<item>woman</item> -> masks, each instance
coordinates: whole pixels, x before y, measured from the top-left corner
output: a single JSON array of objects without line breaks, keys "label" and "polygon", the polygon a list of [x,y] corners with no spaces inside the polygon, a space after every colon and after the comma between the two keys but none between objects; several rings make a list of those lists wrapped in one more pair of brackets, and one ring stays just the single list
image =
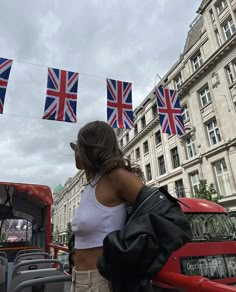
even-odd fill
[{"label": "woman", "polygon": [[75,245],[74,268],[72,274],[72,283],[71,292],[79,292],[96,291],[106,292],[111,291],[109,282],[101,276],[97,270],[97,261],[103,252],[103,241],[106,235],[115,230],[119,230],[125,225],[127,210],[127,202],[132,205],[135,201],[138,193],[143,186],[143,182],[139,175],[140,171],[139,168],[131,167],[130,163],[123,156],[118,146],[114,131],[107,123],[100,121],[96,121],[87,124],[79,131],[76,144],[70,144],[75,152],[75,162],[78,169],[86,171],[85,172],[88,183],[83,193],[80,204],[76,212],[72,222],[72,229],[75,236]]},{"label": "woman", "polygon": [[[75,154],[76,167],[85,171],[88,183],[83,193],[79,207],[76,212],[72,222],[72,229],[75,236],[75,245],[74,268],[72,272],[72,283],[71,292],[138,292],[153,291],[151,285],[151,279],[164,265],[172,252],[191,240],[191,229],[187,220],[181,211],[178,202],[164,190],[160,192],[159,188],[152,188],[145,186],[141,178],[141,170],[137,167],[132,167],[129,161],[124,158],[118,146],[114,131],[106,122],[96,121],[87,124],[79,131],[76,144],[72,144]],[[133,206],[127,218],[127,205]]]}]

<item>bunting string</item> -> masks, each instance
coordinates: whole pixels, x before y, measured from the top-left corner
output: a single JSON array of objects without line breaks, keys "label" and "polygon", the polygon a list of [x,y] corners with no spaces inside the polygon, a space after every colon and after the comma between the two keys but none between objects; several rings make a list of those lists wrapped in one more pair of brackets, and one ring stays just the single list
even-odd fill
[{"label": "bunting string", "polygon": [[[35,66],[43,68],[48,68],[51,67],[44,64],[40,64],[27,61],[20,60],[16,59],[13,59],[14,62],[19,63]],[[107,78],[107,77],[100,75],[96,75],[90,74],[83,72],[79,72],[79,75],[84,76],[90,77],[93,78],[106,80]],[[148,87],[153,89],[153,85],[149,84],[145,84],[137,82],[132,82],[133,85],[144,87]],[[70,71],[68,68],[63,67],[65,70]]]},{"label": "bunting string", "polygon": [[[0,58],[0,114],[3,114],[4,108],[5,97],[12,65],[15,62],[22,63],[45,68],[47,67],[48,69],[46,96],[44,111],[42,119],[73,123],[77,123],[77,94],[79,79],[79,75],[83,75],[95,78],[102,78],[102,77],[85,73],[78,73],[61,69],[53,68],[43,65],[22,61]],[[125,81],[110,79],[106,79],[107,83],[107,122],[114,128],[123,128],[130,129],[135,128],[132,101],[132,83]],[[178,94],[176,90],[170,90],[161,86],[156,86],[157,78],[162,78],[156,73],[154,84],[154,89],[157,99],[156,107],[158,105],[161,126],[164,133],[179,135],[184,135],[185,129],[182,118],[182,113],[178,97]],[[153,88],[153,86],[138,84],[142,86]],[[27,117],[31,118],[35,117]]]}]

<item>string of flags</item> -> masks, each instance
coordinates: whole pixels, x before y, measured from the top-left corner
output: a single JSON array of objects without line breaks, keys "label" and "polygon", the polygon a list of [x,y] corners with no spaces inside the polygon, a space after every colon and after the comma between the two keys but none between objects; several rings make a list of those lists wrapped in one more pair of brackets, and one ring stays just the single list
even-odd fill
[{"label": "string of flags", "polygon": [[[48,73],[46,95],[44,111],[42,119],[61,121],[75,123],[77,122],[77,115],[76,111],[77,107],[77,97],[79,73],[53,68],[48,68]],[[134,118],[132,104],[132,83],[110,79],[106,79],[107,89],[107,122],[114,128],[122,128],[131,129],[135,127],[134,122]],[[154,93],[156,96],[161,128],[163,133],[182,135],[186,132],[185,131],[180,104],[177,91],[162,87],[163,86],[155,86]],[[5,97],[13,60],[2,58],[0,58],[0,114],[3,114],[4,108]]]},{"label": "string of flags", "polygon": [[52,68],[48,68],[48,78],[46,96],[45,106],[43,118],[44,119],[71,122],[76,122],[77,120],[76,116],[77,98],[78,78],[79,74],[78,73],[62,70]]}]

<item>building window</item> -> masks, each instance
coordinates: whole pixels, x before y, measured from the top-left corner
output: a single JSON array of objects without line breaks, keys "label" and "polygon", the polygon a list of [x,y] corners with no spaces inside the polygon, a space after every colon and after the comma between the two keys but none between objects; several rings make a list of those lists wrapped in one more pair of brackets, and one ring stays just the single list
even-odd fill
[{"label": "building window", "polygon": [[145,128],[146,124],[146,120],[144,115],[141,119],[141,123],[142,129]]},{"label": "building window", "polygon": [[213,145],[219,143],[221,140],[221,138],[219,130],[216,119],[213,120],[207,124],[207,128],[208,134],[210,145]]},{"label": "building window", "polygon": [[194,196],[196,195],[196,191],[199,187],[199,175],[197,170],[196,172],[195,172],[191,174],[190,175],[190,180],[193,197]]},{"label": "building window", "polygon": [[200,51],[195,55],[194,56],[191,60],[192,60],[192,63],[194,71],[195,71],[201,66],[203,62],[202,59],[201,53]]},{"label": "building window", "polygon": [[178,151],[177,147],[176,147],[172,149],[171,152],[172,162],[173,168],[176,168],[180,166],[179,155],[178,156]]},{"label": "building window", "polygon": [[193,157],[197,154],[195,144],[192,138],[192,137],[188,138],[186,140],[186,147],[187,159],[189,159]]},{"label": "building window", "polygon": [[126,133],[126,142],[128,145],[129,141],[129,133]]},{"label": "building window", "polygon": [[218,13],[218,16],[227,6],[227,1],[226,0],[222,0],[220,1],[215,5]]},{"label": "building window", "polygon": [[148,181],[152,180],[152,176],[150,163],[149,165],[148,163],[145,167],[146,173],[146,177],[147,181]]},{"label": "building window", "polygon": [[176,181],[175,182],[175,189],[177,197],[180,198],[185,197],[185,191],[183,183],[183,180],[181,179]]},{"label": "building window", "polygon": [[161,137],[161,132],[159,129],[155,134],[155,144],[158,145],[162,142]]},{"label": "building window", "polygon": [[207,85],[204,89],[199,92],[199,95],[202,107],[209,103],[210,101],[211,103],[211,98],[209,88]]},{"label": "building window", "polygon": [[187,121],[189,118],[189,112],[187,104],[185,104],[182,108],[182,115],[183,121]]},{"label": "building window", "polygon": [[143,148],[144,154],[147,154],[149,152],[148,141],[145,141],[143,144]]},{"label": "building window", "polygon": [[224,159],[221,160],[213,164],[215,174],[217,183],[217,185],[220,195],[225,196],[231,195],[231,191],[232,193],[229,177],[229,175],[226,164]]},{"label": "building window", "polygon": [[123,148],[123,139],[121,139],[120,142],[120,147]]},{"label": "building window", "polygon": [[117,128],[117,136],[120,136],[122,133],[123,129],[119,128]]},{"label": "building window", "polygon": [[157,115],[158,114],[157,110],[157,106],[155,103],[152,107],[152,115],[154,119]]},{"label": "building window", "polygon": [[165,163],[163,154],[162,157],[161,155],[158,159],[159,169],[160,175],[162,175],[166,173]]},{"label": "building window", "polygon": [[136,136],[138,133],[138,129],[137,124],[135,124],[134,133]]},{"label": "building window", "polygon": [[235,31],[235,27],[234,23],[232,19],[228,20],[223,26],[223,29],[226,40],[230,38],[233,34]]},{"label": "building window", "polygon": [[215,20],[215,17],[213,11],[211,10],[209,11],[212,22],[216,21]]},{"label": "building window", "polygon": [[233,83],[234,81],[233,73],[231,67],[229,65],[225,68],[227,76],[227,77],[229,84]]},{"label": "building window", "polygon": [[139,147],[135,149],[135,153],[136,159],[140,159],[140,148]]},{"label": "building window", "polygon": [[180,73],[175,79],[174,81],[175,83],[175,87],[177,91],[181,86],[183,82],[182,81],[182,77]]},{"label": "building window", "polygon": [[218,45],[221,46],[223,43],[220,35],[217,29],[215,32]]}]

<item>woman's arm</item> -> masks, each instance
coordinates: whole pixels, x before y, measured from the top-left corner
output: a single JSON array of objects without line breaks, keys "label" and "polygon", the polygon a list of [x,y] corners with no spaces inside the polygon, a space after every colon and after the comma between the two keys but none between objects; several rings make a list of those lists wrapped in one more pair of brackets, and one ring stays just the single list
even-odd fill
[{"label": "woman's arm", "polygon": [[128,202],[129,204],[133,205],[139,192],[144,185],[144,184],[139,176],[132,172],[122,168],[120,168],[114,170],[108,174],[109,180],[116,193],[119,198],[123,200]]}]

